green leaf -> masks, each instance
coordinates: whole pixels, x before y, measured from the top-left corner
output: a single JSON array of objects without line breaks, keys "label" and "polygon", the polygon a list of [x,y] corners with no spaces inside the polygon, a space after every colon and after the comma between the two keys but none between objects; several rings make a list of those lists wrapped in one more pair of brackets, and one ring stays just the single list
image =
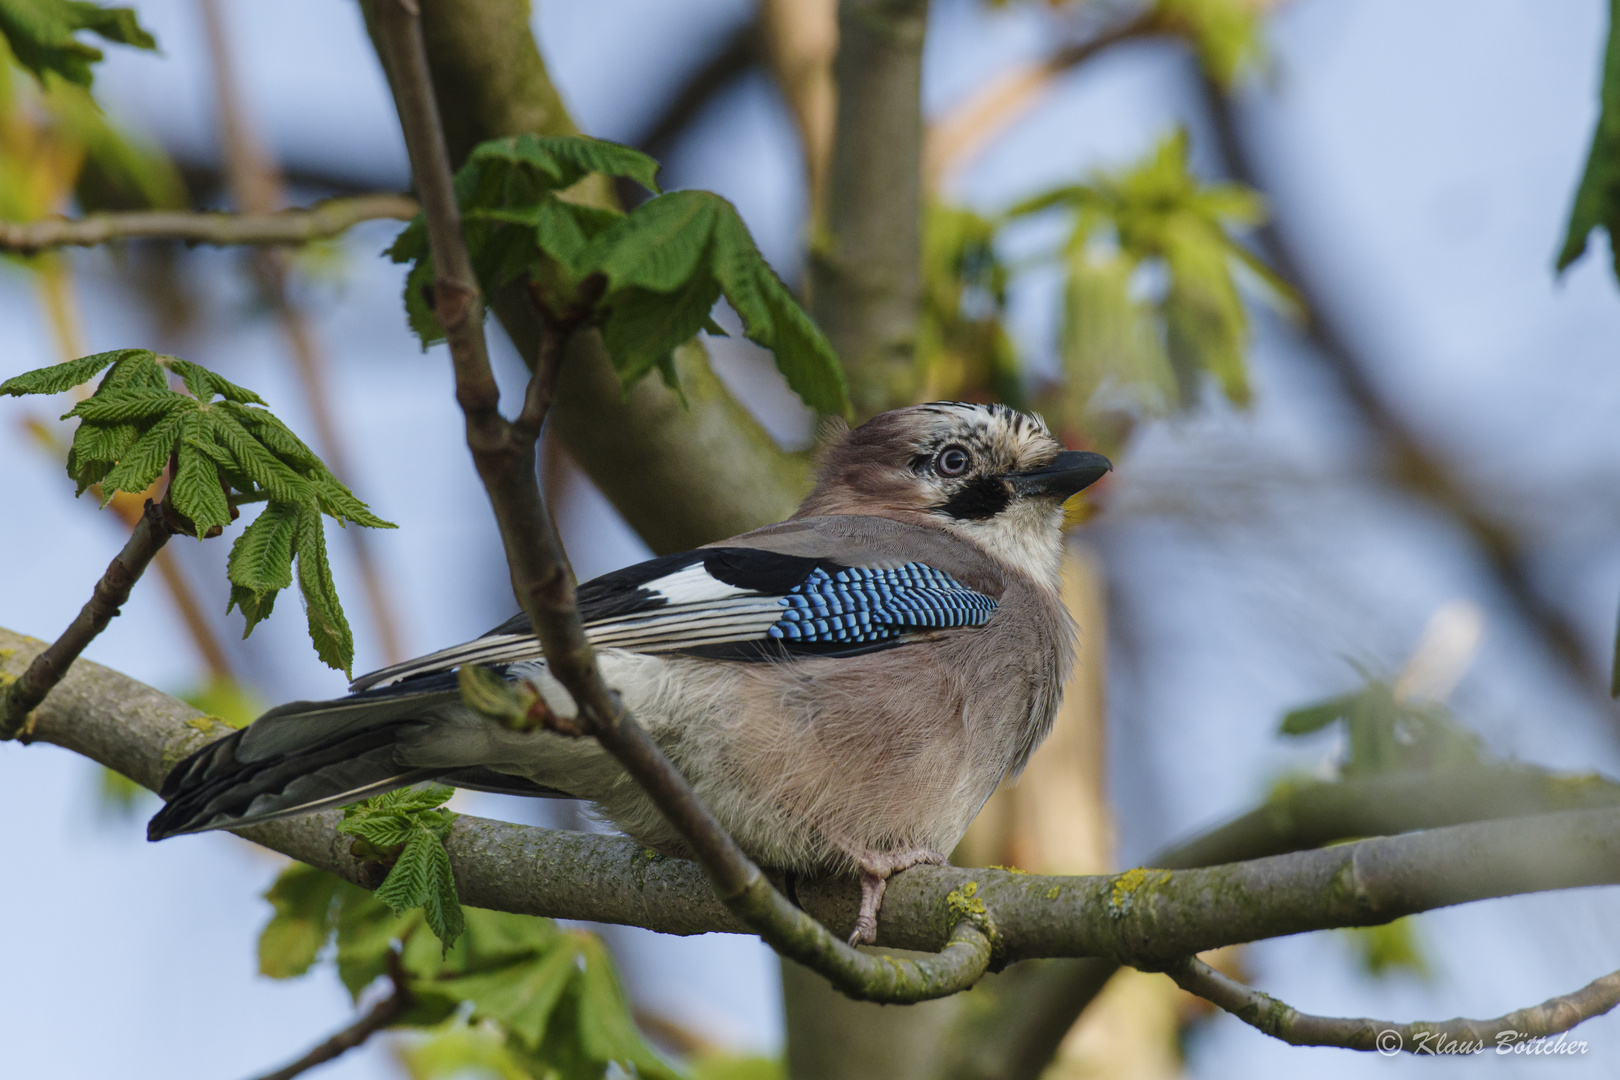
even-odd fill
[{"label": "green leaf", "polygon": [[281,979],[302,975],[311,967],[333,931],[333,904],[343,883],[334,875],[296,861],[284,870],[264,895],[274,908],[274,914],[261,933],[258,948],[259,970],[265,976]]},{"label": "green leaf", "polygon": [[240,605],[247,623],[244,638],[257,623],[270,614],[277,592],[292,585],[293,540],[297,529],[299,510],[294,504],[271,502],[243,532],[233,545],[227,564],[227,576],[233,587],[227,610]]},{"label": "green leaf", "polygon": [[62,393],[86,382],[102,370],[132,354],[155,356],[148,350],[123,349],[100,353],[34,370],[11,378],[0,384],[0,393],[13,396]]},{"label": "green leaf", "polygon": [[111,424],[152,419],[183,409],[188,410],[197,408],[195,401],[166,389],[160,390],[133,390],[121,393],[96,394],[79,402],[68,412],[62,415],[61,419],[78,418],[94,424]]},{"label": "green leaf", "polygon": [[336,938],[337,944],[336,960],[340,979],[356,1001],[368,985],[388,971],[389,957],[395,950],[395,943],[409,940],[423,923],[422,914],[417,910],[398,917],[371,892],[344,883],[340,888]]},{"label": "green leaf", "polygon": [[97,396],[140,390],[167,391],[169,387],[165,371],[159,364],[155,352],[143,350],[121,350],[124,354],[106,374],[96,391]]},{"label": "green leaf", "polygon": [[[201,366],[177,357],[165,356],[160,359],[161,364],[180,375],[191,394],[200,401],[207,402],[217,396],[234,403],[265,405],[264,401],[254,392],[238,385]],[[274,422],[285,431],[279,421]],[[307,448],[303,451],[308,454]]]},{"label": "green leaf", "polygon": [[92,82],[91,64],[104,58],[100,50],[83,42],[74,35],[86,30],[108,41],[150,50],[156,48],[156,41],[139,24],[131,8],[107,8],[82,0],[0,0],[0,30],[18,63],[42,80],[48,71],[86,87]]},{"label": "green leaf", "polygon": [[266,410],[242,407],[233,402],[218,407],[227,415],[236,421],[254,437],[293,469],[303,471],[313,471],[325,474],[325,467],[318,456],[306,445],[278,418]]},{"label": "green leaf", "polygon": [[382,519],[370,511],[369,507],[331,474],[323,471],[312,478],[316,496],[324,513],[336,520],[347,521],[369,528],[394,529],[397,525]]},{"label": "green leaf", "polygon": [[579,261],[584,272],[598,272],[607,277],[610,291],[638,287],[657,292],[670,292],[687,284],[706,252],[716,216],[717,204],[726,205],[718,196],[698,191],[677,191],[647,201],[617,223],[597,235]]},{"label": "green leaf", "polygon": [[140,428],[133,424],[99,425],[81,422],[76,430],[67,460],[67,474],[76,480],[76,497],[93,484],[99,483],[135,442],[140,433]]},{"label": "green leaf", "polygon": [[225,491],[221,486],[219,472],[204,446],[199,443],[206,425],[201,416],[194,413],[189,419],[190,430],[179,446],[177,471],[172,480],[168,497],[177,511],[191,522],[198,539],[204,538],[214,528],[222,529],[230,523],[230,510]]},{"label": "green leaf", "polygon": [[482,143],[474,149],[462,171],[498,163],[525,167],[544,180],[544,188],[558,190],[570,187],[588,174],[594,172],[631,179],[656,194],[659,190],[655,179],[660,166],[655,160],[632,148],[609,141],[580,136],[542,136],[526,133]]},{"label": "green leaf", "polygon": [[678,1076],[654,1053],[641,1036],[632,1019],[609,953],[600,939],[593,934],[581,937],[579,947],[584,963],[581,972],[577,1020],[579,1043],[587,1056],[597,1061],[627,1062],[635,1066],[638,1076],[679,1080]]},{"label": "green leaf", "polygon": [[146,490],[161,474],[196,409],[196,402],[179,395],[173,395],[174,407],[148,428],[136,441],[115,467],[101,479],[103,497],[109,499],[114,491],[121,491],[138,494]]},{"label": "green leaf", "polygon": [[302,505],[313,505],[313,490],[311,484],[279,458],[244,426],[240,419],[224,407],[215,407],[205,413],[214,443],[231,455],[239,472],[268,493],[270,501]]},{"label": "green leaf", "polygon": [[394,867],[376,893],[377,898],[398,914],[415,907],[422,907],[426,923],[446,948],[454,944],[466,927],[456,892],[449,858],[441,840],[428,830],[417,830],[412,834]]},{"label": "green leaf", "polygon": [[353,638],[339,601],[329,561],[319,512],[311,506],[300,506],[294,540],[300,589],[305,601],[309,634],[320,659],[335,669],[351,676],[353,659]]},{"label": "green leaf", "polygon": [[1431,970],[1421,946],[1417,931],[1417,922],[1411,915],[1383,925],[1342,929],[1340,933],[1350,941],[1362,968],[1369,975],[1383,977],[1403,970],[1421,978],[1427,978]]},{"label": "green leaf", "polygon": [[742,319],[747,338],[772,351],[775,361],[790,386],[806,404],[824,414],[847,415],[849,408],[847,385],[843,370],[829,343],[760,254],[739,215],[729,203],[711,195],[719,205],[714,228],[712,266],[725,296]]},{"label": "green leaf", "polygon": [[611,295],[604,302],[608,313],[602,325],[603,340],[623,386],[627,388],[656,365],[670,357],[673,350],[691,339],[709,321],[709,313],[720,295],[720,287],[706,271],[699,269],[676,291],[663,293],[637,288],[625,289]]},{"label": "green leaf", "polygon": [[[1555,271],[1561,273],[1584,253],[1589,235],[1596,227],[1608,230],[1616,277],[1620,280],[1620,0],[1610,0],[1608,37],[1604,57],[1599,97],[1600,111],[1584,170],[1573,201],[1564,243],[1556,259]],[[1620,673],[1615,682],[1620,687]]]}]

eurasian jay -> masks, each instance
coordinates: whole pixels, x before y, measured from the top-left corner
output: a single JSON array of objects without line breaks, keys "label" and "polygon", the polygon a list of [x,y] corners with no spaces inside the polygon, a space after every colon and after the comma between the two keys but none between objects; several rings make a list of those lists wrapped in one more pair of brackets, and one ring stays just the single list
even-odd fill
[{"label": "eurasian jay", "polygon": [[[787,872],[858,874],[863,897],[852,943],[871,942],[887,877],[918,863],[942,863],[999,783],[1018,774],[1050,728],[1072,657],[1075,629],[1059,595],[1062,503],[1111,469],[1099,454],[1063,450],[1040,421],[1004,406],[941,402],[894,410],[834,436],[821,455],[816,486],[791,519],[695,550],[660,557],[594,579],[578,588],[578,606],[605,678],[750,858]],[[574,716],[574,702],[552,677],[522,614],[478,639],[363,676],[343,699],[285,704],[177,764],[163,783],[165,806],[149,823],[149,839],[259,822],[338,805],[429,779],[476,789],[589,800],[616,827],[654,850],[682,856],[684,845],[639,788],[593,739],[506,729],[463,705],[454,669],[473,662],[535,685],[558,717]]]}]

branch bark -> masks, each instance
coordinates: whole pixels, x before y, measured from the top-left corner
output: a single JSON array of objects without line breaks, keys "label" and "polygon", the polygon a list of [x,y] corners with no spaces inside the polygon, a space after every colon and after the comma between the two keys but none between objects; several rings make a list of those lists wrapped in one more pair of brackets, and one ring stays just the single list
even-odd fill
[{"label": "branch bark", "polygon": [[1332,1018],[1301,1013],[1280,1001],[1227,976],[1192,956],[1165,970],[1185,990],[1211,1002],[1264,1033],[1292,1045],[1340,1047],[1389,1055],[1403,1051],[1414,1053],[1471,1054],[1564,1033],[1584,1021],[1611,1011],[1620,1001],[1620,971],[1602,977],[1575,992],[1489,1020],[1459,1018],[1434,1022],[1416,1021],[1408,1023],[1358,1018]]},{"label": "branch bark", "polygon": [[[978,900],[997,928],[998,959],[1097,956],[1163,968],[1188,955],[1230,944],[1332,927],[1376,924],[1421,911],[1495,896],[1620,882],[1620,810],[1594,808],[1454,826],[1189,871],[1137,870],[1115,875],[1053,876],[945,867],[918,867],[896,876],[887,892],[879,926],[879,945],[936,950],[949,939],[953,909]],[[713,894],[700,867],[681,859],[653,857],[627,838],[546,830],[461,816],[447,843],[463,903],[496,910],[639,926],[665,933],[750,932]],[[34,714],[33,739],[81,753],[155,791],[172,764],[228,730],[217,719],[102,666],[81,660]],[[342,813],[331,811],[240,830],[244,837],[362,885],[372,868],[349,854],[350,837],[336,831]],[[803,882],[797,891],[806,911],[842,932],[852,926],[859,895],[853,880]],[[0,673],[20,672],[45,643],[0,629]]]},{"label": "branch bark", "polygon": [[921,65],[928,7],[927,0],[839,0],[839,49],[834,64],[837,104],[825,219],[815,224],[810,263],[809,294],[811,312],[845,365],[858,419],[913,400],[919,384],[914,354],[921,293]]},{"label": "branch bark", "polygon": [[29,222],[0,222],[0,252],[23,255],[63,246],[96,246],[127,239],[162,239],[220,246],[253,246],[298,244],[335,237],[362,221],[383,219],[408,221],[418,211],[415,201],[406,196],[386,193],[325,199],[307,208],[264,213],[233,214],[220,212],[156,211],[93,214],[79,219],[46,219]]}]

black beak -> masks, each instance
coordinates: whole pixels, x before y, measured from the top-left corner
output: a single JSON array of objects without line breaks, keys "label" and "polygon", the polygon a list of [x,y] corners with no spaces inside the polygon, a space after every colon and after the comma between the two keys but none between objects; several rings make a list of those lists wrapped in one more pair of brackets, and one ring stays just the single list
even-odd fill
[{"label": "black beak", "polygon": [[1006,478],[1018,496],[1045,496],[1066,499],[1096,482],[1112,469],[1111,462],[1103,455],[1085,451],[1062,451],[1050,465],[1037,469],[1007,474]]}]

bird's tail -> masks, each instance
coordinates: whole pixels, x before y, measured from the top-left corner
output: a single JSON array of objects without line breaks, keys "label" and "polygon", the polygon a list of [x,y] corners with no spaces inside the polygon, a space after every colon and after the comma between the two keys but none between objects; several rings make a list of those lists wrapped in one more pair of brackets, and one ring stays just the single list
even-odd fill
[{"label": "bird's tail", "polygon": [[342,804],[455,772],[400,763],[395,752],[401,741],[460,705],[453,677],[448,688],[435,679],[436,685],[415,692],[377,691],[324,702],[295,702],[273,709],[249,726],[204,747],[175,766],[166,777],[160,793],[167,803],[148,824],[148,839],[159,840],[174,835],[256,823]]}]

